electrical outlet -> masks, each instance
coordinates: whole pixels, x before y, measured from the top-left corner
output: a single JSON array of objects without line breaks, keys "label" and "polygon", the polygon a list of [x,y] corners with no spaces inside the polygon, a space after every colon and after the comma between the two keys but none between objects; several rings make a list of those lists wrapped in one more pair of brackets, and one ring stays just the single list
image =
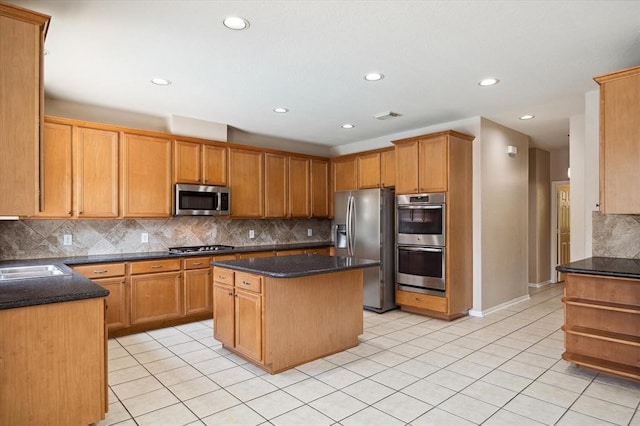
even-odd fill
[{"label": "electrical outlet", "polygon": [[68,246],[72,245],[73,243],[71,234],[64,234],[63,237],[63,245]]},{"label": "electrical outlet", "polygon": [[250,239],[254,239],[255,238],[255,234],[254,230],[249,230],[249,237]]},{"label": "electrical outlet", "polygon": [[311,237],[313,234],[312,229],[310,228],[308,228],[307,232],[307,236]]},{"label": "electrical outlet", "polygon": [[148,233],[144,232],[142,233],[141,234],[141,243],[148,243]]}]

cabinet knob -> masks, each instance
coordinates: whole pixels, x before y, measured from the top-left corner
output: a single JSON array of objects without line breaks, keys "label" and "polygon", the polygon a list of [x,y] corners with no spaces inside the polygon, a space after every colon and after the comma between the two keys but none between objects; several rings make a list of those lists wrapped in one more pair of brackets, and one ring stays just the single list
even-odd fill
[{"label": "cabinet knob", "polygon": [[231,292],[228,293],[229,296],[233,296],[233,293]]},{"label": "cabinet knob", "polygon": [[226,276],[220,275],[218,275],[218,278],[222,280],[225,280],[226,278]]}]

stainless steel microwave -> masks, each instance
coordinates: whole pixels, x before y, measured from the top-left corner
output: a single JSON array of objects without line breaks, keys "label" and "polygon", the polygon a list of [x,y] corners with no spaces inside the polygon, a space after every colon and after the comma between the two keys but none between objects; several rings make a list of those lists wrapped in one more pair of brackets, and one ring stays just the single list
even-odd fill
[{"label": "stainless steel microwave", "polygon": [[230,193],[228,187],[205,185],[175,184],[175,205],[174,216],[190,215],[195,216],[216,216],[229,215],[230,201]]}]

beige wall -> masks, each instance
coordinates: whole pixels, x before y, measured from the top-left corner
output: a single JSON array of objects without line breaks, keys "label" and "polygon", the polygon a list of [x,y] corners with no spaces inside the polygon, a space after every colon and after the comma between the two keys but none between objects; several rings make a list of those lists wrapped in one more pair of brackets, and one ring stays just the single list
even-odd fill
[{"label": "beige wall", "polygon": [[547,283],[550,279],[550,201],[551,194],[550,184],[550,152],[537,148],[530,148],[529,153],[529,220],[528,245],[529,249],[528,258],[528,280],[530,285],[538,285]]},{"label": "beige wall", "polygon": [[569,180],[568,174],[567,174],[569,166],[569,149],[567,146],[566,148],[555,150],[550,151],[550,178],[551,182],[560,181],[565,181]]}]

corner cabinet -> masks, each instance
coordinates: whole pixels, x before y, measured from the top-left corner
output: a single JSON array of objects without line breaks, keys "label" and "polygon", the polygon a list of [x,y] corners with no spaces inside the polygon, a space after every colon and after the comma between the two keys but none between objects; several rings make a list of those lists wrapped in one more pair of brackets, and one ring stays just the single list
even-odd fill
[{"label": "corner cabinet", "polygon": [[640,368],[638,357],[640,350],[640,280],[623,278],[566,273],[565,277],[564,302],[565,321],[563,327],[566,351],[562,354],[562,358],[577,365],[633,379],[640,380]]},{"label": "corner cabinet", "polygon": [[640,184],[640,170],[638,166],[640,159],[640,146],[638,142],[640,135],[640,67],[637,67],[594,78],[600,87],[600,211],[604,214],[640,214],[640,193],[636,190]]},{"label": "corner cabinet", "polygon": [[0,145],[0,191],[3,195],[3,200],[0,204],[0,215],[32,216],[37,212],[39,180],[39,150],[41,126],[43,113],[43,44],[50,17],[18,7],[2,3],[0,7],[0,62],[2,66],[0,82]]}]

